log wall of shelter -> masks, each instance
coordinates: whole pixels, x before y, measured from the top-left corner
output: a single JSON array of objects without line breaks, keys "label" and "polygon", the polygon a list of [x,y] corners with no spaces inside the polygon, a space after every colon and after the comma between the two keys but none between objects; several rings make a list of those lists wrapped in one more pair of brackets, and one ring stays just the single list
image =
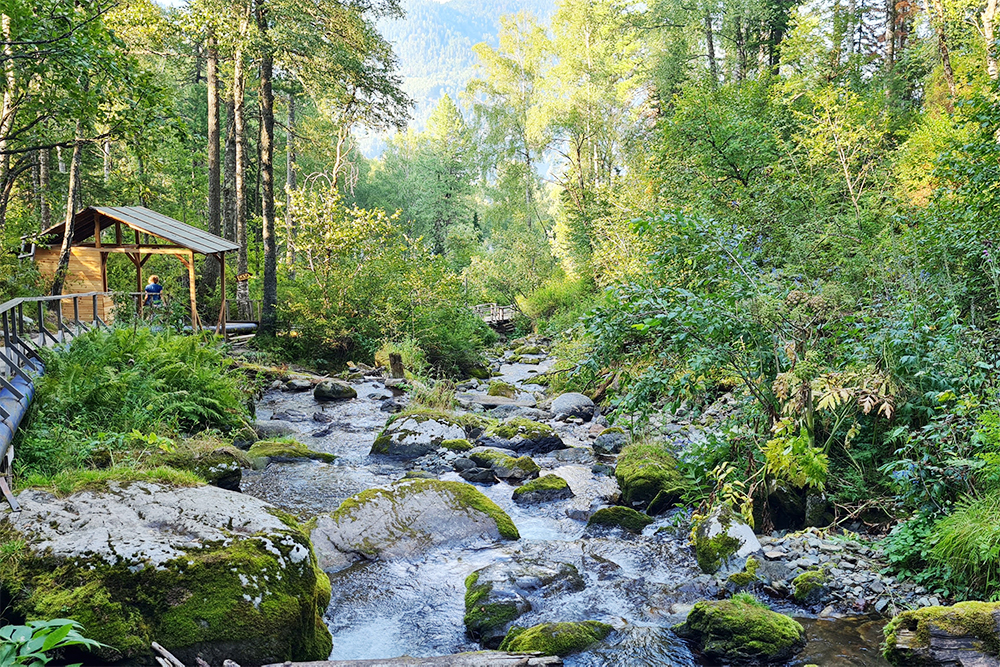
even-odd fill
[{"label": "log wall of shelter", "polygon": [[[80,248],[71,248],[69,267],[62,293],[69,294],[107,291],[102,268],[102,253]],[[34,259],[37,267],[44,281],[50,284],[55,274],[59,257],[59,246],[52,249],[36,246]],[[110,323],[112,319],[113,302],[110,297],[98,297],[98,315],[105,323]],[[82,322],[93,322],[93,298],[79,299],[79,316]],[[74,313],[72,300],[63,302],[62,313],[64,320],[72,321]]]}]

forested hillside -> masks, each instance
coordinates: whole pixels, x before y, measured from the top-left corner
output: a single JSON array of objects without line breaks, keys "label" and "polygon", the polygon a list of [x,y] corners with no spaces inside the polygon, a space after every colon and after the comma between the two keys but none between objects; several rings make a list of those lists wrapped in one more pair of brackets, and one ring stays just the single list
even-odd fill
[{"label": "forested hillside", "polygon": [[[554,389],[584,391],[638,438],[668,450],[689,487],[684,499],[703,513],[725,504],[764,532],[801,525],[806,505],[820,507],[823,526],[850,522],[880,539],[891,568],[947,598],[991,599],[1000,595],[1000,413],[996,383],[1000,297],[1000,116],[996,2],[936,0],[927,3],[651,2],[560,0],[550,13],[543,2],[415,2],[379,1],[199,0],[169,12],[146,0],[9,0],[4,4],[3,105],[0,128],[0,218],[3,296],[51,292],[29,264],[15,259],[22,240],[87,205],[143,205],[240,243],[230,271],[253,276],[226,289],[243,310],[258,298],[263,304],[259,349],[328,372],[396,350],[426,377],[469,377],[497,337],[468,307],[491,302],[517,306],[520,332],[551,335],[560,365],[547,379]],[[669,414],[697,420],[707,412],[713,437],[670,450],[655,427]],[[397,130],[378,160],[357,151],[357,133]],[[183,268],[160,256],[148,264],[176,294],[185,294]],[[212,267],[198,266],[206,321],[222,299]],[[110,258],[111,288],[132,289],[131,264]],[[437,99],[422,125],[409,125],[414,101]]]}]

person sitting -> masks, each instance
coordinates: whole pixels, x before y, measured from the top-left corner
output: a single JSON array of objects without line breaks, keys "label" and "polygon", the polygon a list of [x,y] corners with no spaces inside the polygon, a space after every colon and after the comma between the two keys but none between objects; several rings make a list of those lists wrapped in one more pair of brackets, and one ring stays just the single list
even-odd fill
[{"label": "person sitting", "polygon": [[145,291],[146,295],[144,305],[156,307],[162,305],[161,293],[163,289],[162,285],[159,284],[159,277],[156,275],[150,275],[148,284],[145,287]]}]

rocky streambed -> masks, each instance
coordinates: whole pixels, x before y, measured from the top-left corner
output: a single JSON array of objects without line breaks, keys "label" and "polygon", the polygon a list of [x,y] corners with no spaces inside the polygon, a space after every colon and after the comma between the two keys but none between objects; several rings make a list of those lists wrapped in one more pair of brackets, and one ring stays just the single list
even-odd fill
[{"label": "rocky streambed", "polygon": [[[689,539],[688,513],[671,509],[644,526],[598,525],[592,518],[621,499],[614,473],[616,454],[628,437],[615,433],[587,400],[572,396],[548,403],[532,379],[548,371],[552,362],[540,349],[496,360],[497,377],[459,385],[457,421],[431,412],[391,419],[407,400],[394,381],[360,372],[349,381],[356,399],[318,402],[303,384],[275,383],[256,406],[264,432],[293,436],[311,449],[336,456],[334,461],[275,462],[244,475],[242,490],[306,519],[316,518],[313,540],[333,590],[325,620],[333,636],[332,660],[440,655],[498,647],[510,627],[597,620],[614,630],[588,649],[565,658],[570,665],[705,665],[670,628],[683,621],[696,601],[721,597],[730,586],[728,570],[706,575],[699,566]],[[885,665],[878,651],[884,622],[876,612],[911,603],[912,591],[897,592],[895,582],[879,574],[882,564],[870,546],[843,537],[810,532],[767,536],[751,546],[751,558],[761,566],[748,587],[778,610],[796,617],[806,629],[807,647],[787,664]],[[516,540],[484,528],[431,493],[409,491],[426,482],[472,486],[509,517],[517,531]],[[373,488],[387,489],[385,498],[369,512],[356,510],[357,494]],[[535,493],[515,493],[528,481],[553,476],[566,483]],[[823,572],[797,599],[796,588],[805,589],[801,574]],[[697,424],[666,429],[689,439]],[[491,387],[510,385],[505,396],[488,396]],[[543,424],[547,431],[531,434],[528,421]],[[356,512],[346,517],[342,502]]]}]

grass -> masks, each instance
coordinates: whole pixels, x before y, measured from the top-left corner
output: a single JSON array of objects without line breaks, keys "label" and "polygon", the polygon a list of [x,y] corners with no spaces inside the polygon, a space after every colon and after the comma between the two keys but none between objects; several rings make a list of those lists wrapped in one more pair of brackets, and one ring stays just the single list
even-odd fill
[{"label": "grass", "polygon": [[155,482],[178,487],[190,487],[203,485],[205,481],[194,473],[163,466],[144,470],[128,467],[118,467],[100,470],[65,470],[48,476],[37,473],[29,474],[19,486],[23,488],[37,488],[48,491],[60,498],[82,491],[108,491],[112,482],[126,483],[140,481]]},{"label": "grass", "polygon": [[948,584],[955,594],[970,597],[997,597],[997,585],[1000,581],[1000,492],[995,492],[977,499],[967,498],[959,503],[953,513],[935,524],[930,538],[929,563],[943,572],[947,572]]}]

